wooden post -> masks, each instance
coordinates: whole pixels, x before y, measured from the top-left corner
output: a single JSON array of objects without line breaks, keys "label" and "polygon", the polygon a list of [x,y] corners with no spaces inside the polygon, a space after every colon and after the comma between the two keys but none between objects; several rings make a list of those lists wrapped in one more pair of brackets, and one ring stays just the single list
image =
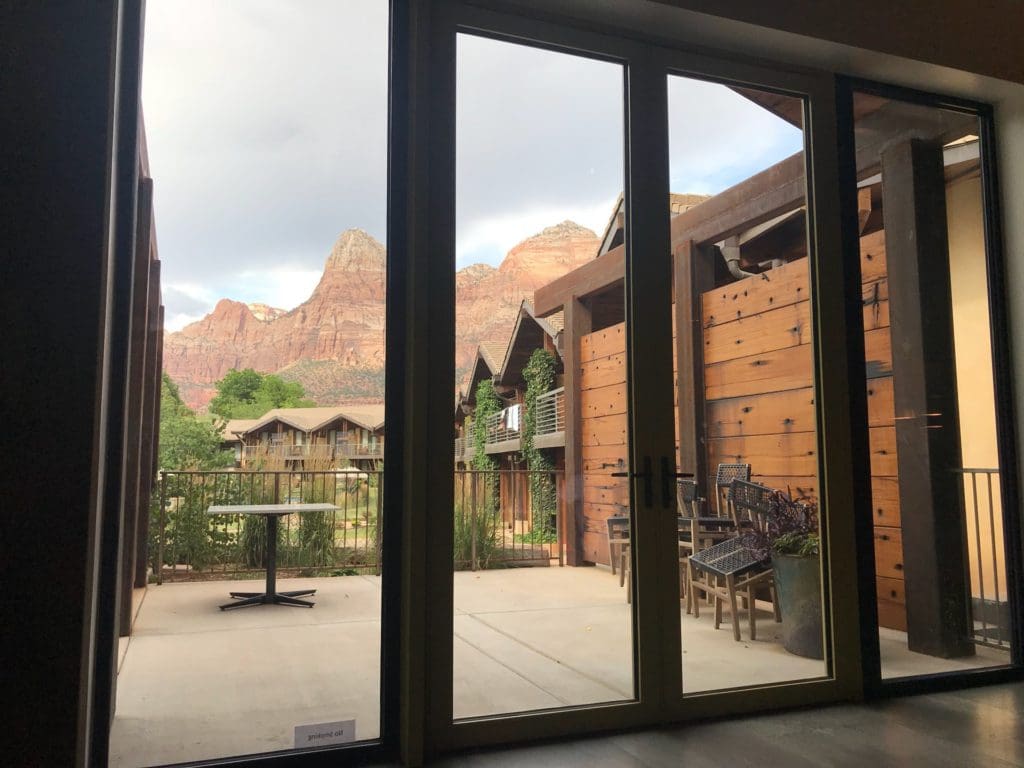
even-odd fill
[{"label": "wooden post", "polygon": [[575,297],[571,297],[564,307],[564,336],[563,344],[565,391],[565,520],[564,527],[567,564],[571,566],[583,565],[582,548],[583,513],[583,471],[581,433],[580,427],[582,414],[580,404],[581,388],[580,337],[590,332],[592,327],[590,309]]},{"label": "wooden post", "polygon": [[138,185],[136,231],[131,306],[131,316],[125,423],[124,470],[122,485],[122,528],[119,633],[123,637],[130,634],[132,619],[132,599],[135,577],[137,548],[136,539],[139,522],[139,483],[145,378],[147,330],[147,307],[149,299],[149,268],[151,252],[152,196],[152,179],[141,178]]},{"label": "wooden post", "polygon": [[[679,471],[692,472],[697,480],[708,477],[706,442],[703,337],[701,310],[701,295],[714,287],[714,254],[686,240],[674,249],[674,272],[676,359],[676,392],[678,407],[677,437],[679,446],[677,461]],[[706,497],[710,499],[710,489],[704,489]]]},{"label": "wooden post", "polygon": [[969,581],[961,493],[954,469],[961,466],[956,380],[942,146],[936,142],[915,139],[889,146],[882,152],[883,206],[888,270],[900,504],[902,521],[909,650],[945,658],[974,654],[969,618]]},{"label": "wooden post", "polygon": [[145,390],[142,421],[142,448],[139,467],[139,509],[136,539],[136,560],[134,586],[139,588],[147,585],[148,544],[150,523],[150,505],[156,469],[159,428],[159,403],[161,394],[162,348],[160,342],[160,262],[153,258],[150,262],[149,293],[147,316],[147,340],[146,347],[147,359],[144,381]]}]

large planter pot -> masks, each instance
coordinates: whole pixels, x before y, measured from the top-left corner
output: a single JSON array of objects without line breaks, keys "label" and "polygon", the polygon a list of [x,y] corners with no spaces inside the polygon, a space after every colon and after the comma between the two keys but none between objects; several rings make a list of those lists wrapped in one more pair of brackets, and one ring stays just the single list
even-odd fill
[{"label": "large planter pot", "polygon": [[787,651],[805,657],[819,659],[824,658],[823,651],[821,587],[820,561],[818,556],[802,556],[774,554],[772,558],[775,585],[782,618],[783,644]]}]

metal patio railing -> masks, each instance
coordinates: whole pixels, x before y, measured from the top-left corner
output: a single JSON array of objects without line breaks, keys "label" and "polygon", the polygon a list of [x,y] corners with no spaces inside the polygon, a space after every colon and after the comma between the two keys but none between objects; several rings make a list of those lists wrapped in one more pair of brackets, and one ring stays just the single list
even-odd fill
[{"label": "metal patio railing", "polygon": [[506,408],[487,417],[486,426],[486,444],[489,445],[521,439],[521,434],[523,407],[518,407],[520,421],[517,426],[510,425],[510,413],[514,412],[512,408]]},{"label": "metal patio railing", "polygon": [[[454,568],[474,570],[519,565],[564,565],[562,517],[558,512],[563,494],[564,473],[556,471],[506,470],[460,470],[455,473],[454,516]],[[537,505],[532,504],[535,497],[540,501]]]},{"label": "metal patio railing", "polygon": [[973,538],[973,563],[977,578],[972,578],[972,617],[975,643],[982,645],[1005,649],[1010,647],[1010,625],[1005,570],[1000,567],[1000,551],[1002,546],[1001,517],[997,512],[997,495],[999,491],[999,468],[963,468],[954,471],[961,476],[964,495],[968,544]]},{"label": "metal patio railing", "polygon": [[272,503],[329,502],[339,507],[336,511],[295,514],[282,517],[279,527],[278,568],[282,573],[379,572],[381,495],[379,491],[382,472],[348,469],[337,471],[261,470],[161,471],[155,510],[151,516],[150,545],[151,562],[157,582],[236,577],[264,571],[265,523],[259,516],[225,515],[207,515],[209,506]]},{"label": "metal patio railing", "polygon": [[[294,470],[251,470],[161,471],[151,521],[149,541],[150,560],[156,583],[254,577],[265,571],[266,529],[264,518],[252,515],[208,515],[207,510],[213,505],[327,502],[338,506],[337,511],[288,514],[280,518],[277,564],[280,575],[342,575],[380,572],[382,498],[380,492],[383,470],[365,471],[350,467],[343,470],[310,471]],[[557,513],[562,494],[563,473],[522,470],[465,470],[454,473],[454,568],[472,570],[520,565],[562,564],[560,517]],[[531,501],[538,498],[537,510]]]}]

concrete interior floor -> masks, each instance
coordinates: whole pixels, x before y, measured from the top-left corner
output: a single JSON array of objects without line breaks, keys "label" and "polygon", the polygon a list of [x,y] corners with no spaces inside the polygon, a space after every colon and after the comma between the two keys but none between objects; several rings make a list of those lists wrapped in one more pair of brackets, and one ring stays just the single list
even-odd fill
[{"label": "concrete interior floor", "polygon": [[[356,739],[371,739],[379,734],[380,579],[370,576],[283,580],[279,589],[317,588],[314,609],[266,606],[220,612],[230,590],[253,590],[258,582],[212,581],[151,586],[143,597],[131,640],[121,648],[110,765],[132,768],[288,749],[294,747],[294,726],[354,719]],[[455,594],[453,707],[457,718],[631,699],[633,695],[631,612],[617,578],[604,568],[557,568],[552,567],[455,573]],[[698,619],[681,612],[684,688],[685,693],[815,678],[825,674],[824,663],[790,654],[780,644],[780,627],[766,610],[758,613],[758,640],[750,642],[745,621],[741,623],[743,641],[735,643],[728,620],[716,631],[710,609]],[[900,633],[882,632],[883,668],[916,675],[944,669],[1007,664],[1006,654],[982,648],[973,660],[950,662],[908,652]]]}]

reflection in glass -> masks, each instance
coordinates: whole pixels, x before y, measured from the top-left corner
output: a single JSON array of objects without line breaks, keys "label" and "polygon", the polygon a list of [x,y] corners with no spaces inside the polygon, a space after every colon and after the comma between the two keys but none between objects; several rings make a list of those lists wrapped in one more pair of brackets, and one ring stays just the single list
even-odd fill
[{"label": "reflection in glass", "polygon": [[[131,627],[117,649],[116,701],[109,746],[110,766],[180,764],[374,739],[381,735],[381,549],[383,485],[388,59],[389,3],[376,0],[279,2],[150,0],[147,4],[142,92],[145,124],[139,172],[152,180],[164,319],[159,449],[154,465],[163,471],[154,484],[145,561],[133,598]],[[313,603],[249,604],[230,595],[266,591]],[[305,513],[288,509],[299,503],[322,505]],[[286,505],[277,518],[267,515],[275,505]],[[230,513],[209,515],[211,506],[225,507]]]},{"label": "reflection in glass", "polygon": [[879,638],[883,677],[899,677],[1008,664],[1010,630],[1006,585],[985,246],[978,118],[971,115],[857,93],[854,98],[865,328]]},{"label": "reflection in glass", "polygon": [[816,678],[825,675],[821,571],[818,514],[819,487],[802,125],[804,104],[800,99],[673,76],[669,78],[671,211],[674,281],[674,334],[678,473],[693,475],[679,483],[679,544],[684,694]]},{"label": "reflection in glass", "polygon": [[457,80],[456,408],[455,425],[453,712],[460,718],[634,699],[630,559],[630,504],[627,478],[627,436],[623,257],[623,77],[622,66],[459,34]]}]

